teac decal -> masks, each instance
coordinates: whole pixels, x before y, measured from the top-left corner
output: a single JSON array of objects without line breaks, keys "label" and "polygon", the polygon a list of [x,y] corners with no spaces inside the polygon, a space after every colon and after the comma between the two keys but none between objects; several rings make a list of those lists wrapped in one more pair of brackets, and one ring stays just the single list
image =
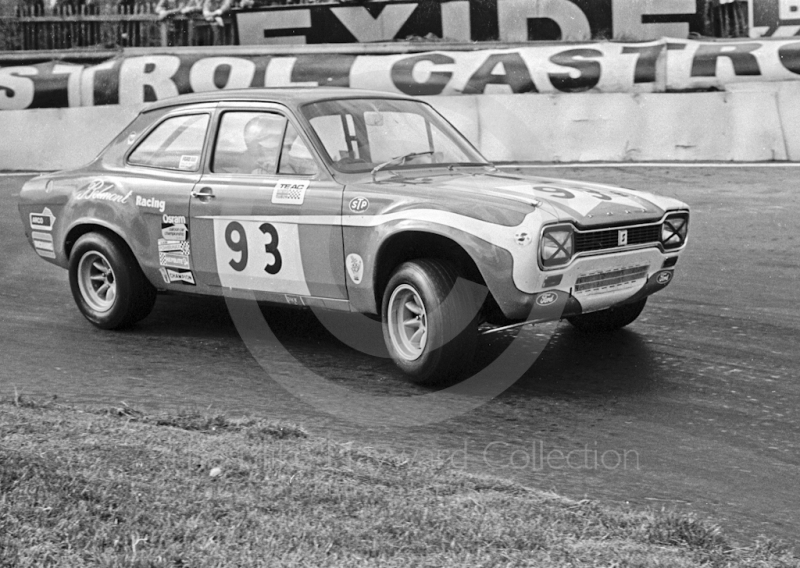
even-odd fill
[{"label": "teac decal", "polygon": [[278,180],[274,187],[271,202],[274,204],[286,204],[303,205],[305,193],[309,185],[309,180]]},{"label": "teac decal", "polygon": [[352,212],[359,213],[366,211],[369,207],[370,203],[368,199],[364,197],[354,197],[349,203],[349,208]]}]

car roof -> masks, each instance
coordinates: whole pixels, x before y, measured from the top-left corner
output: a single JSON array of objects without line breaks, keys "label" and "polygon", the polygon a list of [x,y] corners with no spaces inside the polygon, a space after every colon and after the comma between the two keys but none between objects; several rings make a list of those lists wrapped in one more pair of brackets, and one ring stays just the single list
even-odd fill
[{"label": "car roof", "polygon": [[142,111],[146,113],[158,109],[191,104],[236,101],[275,102],[293,106],[297,106],[311,102],[333,99],[356,98],[386,98],[414,100],[410,97],[387,92],[337,87],[275,87],[271,88],[256,88],[223,90],[191,94],[168,98],[151,104]]}]

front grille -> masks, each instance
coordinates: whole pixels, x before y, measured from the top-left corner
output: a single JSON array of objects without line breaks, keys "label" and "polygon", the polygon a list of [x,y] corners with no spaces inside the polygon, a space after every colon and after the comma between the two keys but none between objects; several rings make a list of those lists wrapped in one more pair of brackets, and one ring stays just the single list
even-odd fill
[{"label": "front grille", "polygon": [[586,232],[575,231],[574,236],[574,241],[575,253],[595,251],[615,248],[619,248],[619,230],[627,230],[627,246],[646,244],[656,244],[660,242],[661,232],[661,224],[654,225],[640,226],[629,228],[624,227]]},{"label": "front grille", "polygon": [[581,276],[577,279],[575,287],[575,292],[585,292],[598,289],[615,287],[632,282],[646,277],[650,265],[644,265],[604,272],[594,273]]}]

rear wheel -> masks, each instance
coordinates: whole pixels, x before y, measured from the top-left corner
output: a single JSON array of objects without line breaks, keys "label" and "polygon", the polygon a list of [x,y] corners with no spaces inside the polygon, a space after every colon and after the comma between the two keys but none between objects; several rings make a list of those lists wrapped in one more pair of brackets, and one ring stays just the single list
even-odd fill
[{"label": "rear wheel", "polygon": [[449,263],[434,259],[425,259],[404,263],[395,270],[385,290],[382,305],[384,339],[389,352],[397,366],[408,375],[412,381],[421,384],[430,384],[451,381],[459,377],[471,362],[477,339],[478,307],[468,287],[457,286],[458,273],[454,266]]},{"label": "rear wheel", "polygon": [[617,306],[607,309],[571,317],[567,319],[572,325],[581,331],[588,332],[604,332],[616,330],[626,326],[636,320],[644,308],[648,298],[643,299],[633,303]]},{"label": "rear wheel", "polygon": [[117,329],[131,325],[147,316],[152,309],[156,298],[156,290],[145,277],[138,263],[128,248],[116,238],[99,232],[92,232],[81,236],[72,249],[69,266],[69,276],[72,293],[78,307],[87,320],[102,329]]}]

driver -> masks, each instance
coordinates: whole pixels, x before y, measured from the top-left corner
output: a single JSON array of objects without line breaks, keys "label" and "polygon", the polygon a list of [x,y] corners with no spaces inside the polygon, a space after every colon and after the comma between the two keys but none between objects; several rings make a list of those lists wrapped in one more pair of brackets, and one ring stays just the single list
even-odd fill
[{"label": "driver", "polygon": [[284,127],[284,118],[262,115],[249,120],[246,124],[243,133],[245,143],[247,147],[247,156],[252,169],[249,173],[256,174],[275,174],[277,169],[277,162],[279,158]]}]

